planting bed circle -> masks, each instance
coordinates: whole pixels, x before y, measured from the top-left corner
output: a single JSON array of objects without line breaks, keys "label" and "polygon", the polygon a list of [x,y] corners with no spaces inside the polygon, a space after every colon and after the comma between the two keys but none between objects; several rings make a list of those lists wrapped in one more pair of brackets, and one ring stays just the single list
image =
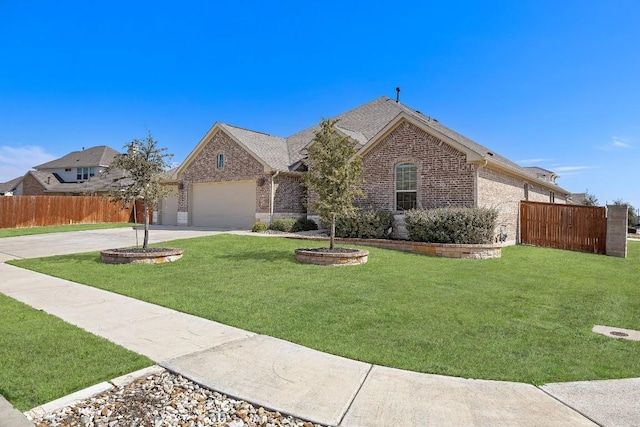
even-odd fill
[{"label": "planting bed circle", "polygon": [[179,259],[183,256],[184,250],[179,248],[148,248],[143,250],[142,248],[124,248],[122,249],[110,249],[101,251],[101,258],[102,262],[110,264],[155,264],[175,261]]},{"label": "planting bed circle", "polygon": [[329,266],[338,266],[357,265],[367,263],[369,252],[365,250],[349,248],[336,248],[332,249],[326,248],[302,248],[296,249],[295,254],[297,260],[302,263],[309,264]]}]

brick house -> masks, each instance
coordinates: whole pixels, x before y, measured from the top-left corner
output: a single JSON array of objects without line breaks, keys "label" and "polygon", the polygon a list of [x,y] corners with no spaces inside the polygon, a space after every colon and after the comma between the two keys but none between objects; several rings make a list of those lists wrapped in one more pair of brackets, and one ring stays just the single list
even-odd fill
[{"label": "brick house", "polygon": [[[496,207],[499,212],[499,224],[507,234],[507,242],[516,241],[519,206],[521,200],[567,203],[569,192],[561,188],[549,176],[540,176],[540,169],[524,168],[444,126],[437,121],[387,97],[382,97],[337,116],[336,130],[356,142],[363,160],[365,199],[358,204],[394,212],[399,218],[406,209],[452,206],[469,207]],[[306,214],[303,181],[305,147],[313,140],[317,125],[285,138],[270,135],[216,122],[167,182],[178,190],[174,200],[168,199],[160,209],[161,223],[170,224],[248,229],[256,221],[268,222],[275,217],[298,217]]]},{"label": "brick house", "polygon": [[105,168],[109,166],[119,152],[107,146],[97,146],[72,152],[62,157],[34,167],[33,170],[27,172],[22,179],[22,195],[90,195],[103,194],[108,190],[113,179],[118,176],[122,176],[123,171],[112,171],[109,176],[101,175]]}]

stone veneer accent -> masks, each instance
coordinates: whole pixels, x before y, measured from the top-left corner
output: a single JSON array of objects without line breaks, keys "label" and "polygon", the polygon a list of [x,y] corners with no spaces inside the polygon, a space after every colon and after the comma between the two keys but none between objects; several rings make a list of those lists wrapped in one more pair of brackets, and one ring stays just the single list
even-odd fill
[{"label": "stone veneer accent", "polygon": [[297,249],[295,252],[296,261],[306,264],[311,264],[325,266],[339,266],[358,265],[366,263],[368,259],[369,252],[365,250],[361,250],[353,249],[353,251],[347,252],[322,252],[314,250],[304,249]]},{"label": "stone veneer accent", "polygon": [[[398,240],[343,238],[336,238],[335,241],[339,243],[370,246],[432,256],[465,259],[482,259],[501,258],[501,253],[502,245],[498,244],[450,244],[430,243]],[[320,239],[316,237],[308,238],[298,236],[293,238],[299,239],[320,240],[328,240],[328,238],[322,238]]]},{"label": "stone veneer accent", "polygon": [[628,209],[627,205],[607,205],[607,226],[606,249],[606,255],[626,258],[627,254],[627,242],[628,220]]},{"label": "stone veneer accent", "polygon": [[363,188],[366,195],[366,203],[388,211],[395,211],[395,166],[402,163],[414,163],[417,167],[418,180],[417,191],[417,207],[428,208],[449,206],[464,207],[474,207],[474,182],[475,166],[467,163],[465,154],[455,149],[434,136],[407,122],[402,122],[363,156],[364,171],[363,176],[365,182]]}]

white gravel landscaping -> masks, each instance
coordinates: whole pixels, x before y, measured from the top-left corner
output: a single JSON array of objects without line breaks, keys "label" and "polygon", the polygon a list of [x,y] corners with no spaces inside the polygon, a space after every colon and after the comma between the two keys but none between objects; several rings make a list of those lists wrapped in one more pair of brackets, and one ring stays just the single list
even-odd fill
[{"label": "white gravel landscaping", "polygon": [[313,423],[255,406],[247,402],[233,399],[221,394],[202,387],[179,375],[165,371],[160,373],[144,377],[125,385],[115,386],[110,390],[88,399],[36,417],[28,412],[27,417],[38,427],[129,427],[136,426],[163,427],[168,426],[191,427],[216,426],[235,427],[270,427],[281,426],[304,427],[325,427]]}]

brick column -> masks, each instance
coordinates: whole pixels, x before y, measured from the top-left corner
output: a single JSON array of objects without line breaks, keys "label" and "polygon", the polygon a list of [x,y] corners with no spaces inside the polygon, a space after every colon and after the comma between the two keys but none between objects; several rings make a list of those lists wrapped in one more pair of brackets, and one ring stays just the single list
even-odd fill
[{"label": "brick column", "polygon": [[628,209],[627,205],[607,205],[607,226],[606,249],[606,255],[626,258],[627,254],[627,241],[628,219]]}]

